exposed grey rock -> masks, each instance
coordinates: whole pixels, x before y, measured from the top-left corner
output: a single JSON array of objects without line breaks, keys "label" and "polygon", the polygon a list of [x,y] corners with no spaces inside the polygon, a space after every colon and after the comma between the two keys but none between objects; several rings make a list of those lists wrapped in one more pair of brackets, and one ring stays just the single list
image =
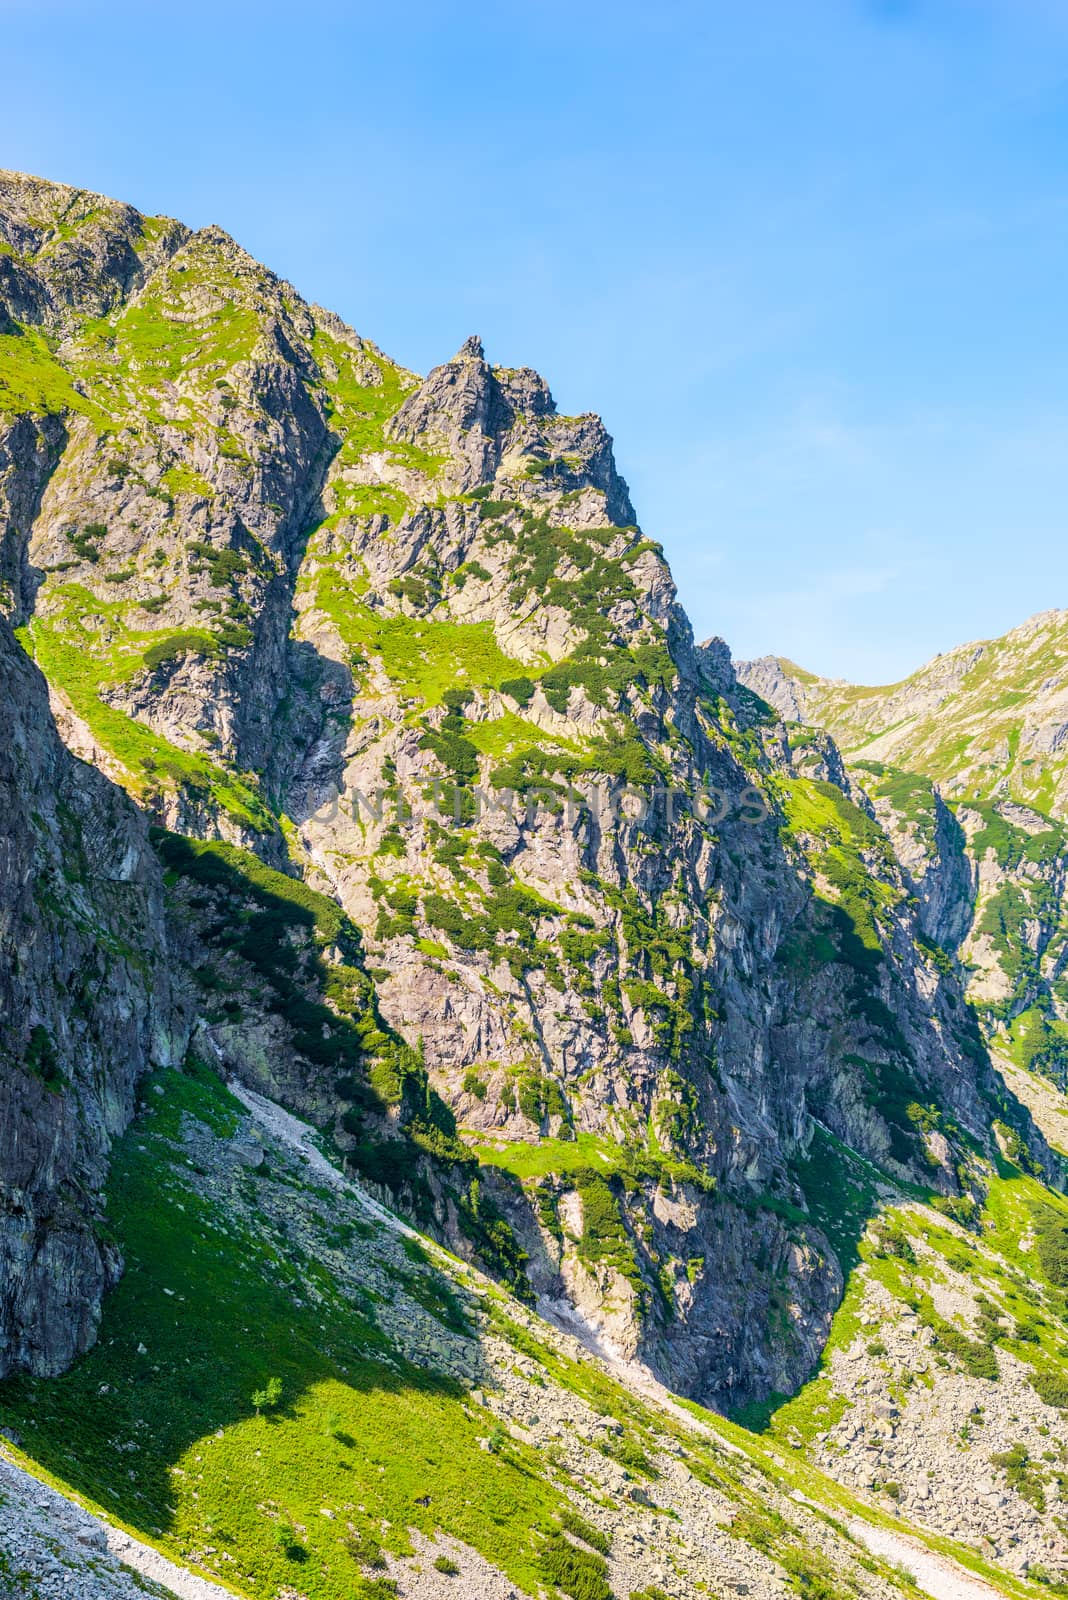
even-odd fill
[{"label": "exposed grey rock", "polygon": [[6,621],[0,618],[0,702],[5,727],[0,749],[0,1012],[5,1020],[0,1045],[0,1374],[19,1366],[43,1373],[59,1373],[94,1337],[102,1295],[120,1269],[118,1254],[96,1233],[109,1144],[133,1114],[136,1081],[151,1061],[169,1062],[180,1049],[181,1023],[172,1010],[159,869],[142,818],[120,790],[66,752],[52,723],[44,681],[16,644]]}]

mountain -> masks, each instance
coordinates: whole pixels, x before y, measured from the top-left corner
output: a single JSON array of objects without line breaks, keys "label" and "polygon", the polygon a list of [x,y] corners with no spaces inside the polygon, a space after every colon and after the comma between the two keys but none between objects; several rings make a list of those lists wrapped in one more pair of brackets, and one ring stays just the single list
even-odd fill
[{"label": "mountain", "polygon": [[948,796],[988,801],[1012,798],[1058,821],[1068,817],[1068,610],[1042,611],[1001,638],[965,644],[937,657],[902,682],[884,687],[864,687],[817,677],[783,658],[769,657],[737,664],[740,677],[788,719],[829,729],[848,758],[876,761],[933,778]]},{"label": "mountain", "polygon": [[[829,733],[784,722],[719,640],[696,645],[659,544],[642,533],[600,418],[560,416],[541,376],[489,363],[477,337],[421,378],[254,261],[219,228],[190,229],[60,184],[0,175],[0,555],[3,662],[16,735],[0,874],[0,972],[15,1020],[0,1060],[11,1125],[48,1138],[47,1179],[26,1209],[25,1133],[0,1144],[0,1307],[11,1307],[0,1406],[15,1458],[180,1561],[257,1598],[448,1593],[455,1564],[473,1593],[560,1592],[584,1600],[723,1592],[889,1595],[907,1551],[885,1508],[984,1571],[985,1592],[1035,1593],[1027,1570],[1063,1571],[1063,1473],[1043,1443],[1060,1425],[1065,1340],[1063,1166],[1050,1144],[1061,1097],[1025,1074],[1016,1093],[990,1059],[965,939],[1030,960],[1018,928],[983,936],[973,915],[969,816],[918,774],[904,801],[890,769],[849,767]],[[1050,866],[1026,813],[977,797],[973,832],[1011,828],[1011,886]],[[948,1492],[961,1446],[997,1501],[968,1511]],[[953,1404],[944,1416],[926,1398],[936,1372]],[[983,1409],[969,1445],[960,1406]]]},{"label": "mountain", "polygon": [[925,934],[957,959],[989,1042],[1017,1068],[1038,1072],[1068,1087],[1068,987],[1064,975],[1068,918],[1068,833],[1065,826],[1064,755],[1068,721],[1068,612],[1049,610],[999,639],[963,646],[937,658],[902,683],[874,690],[818,678],[777,657],[738,664],[739,677],[791,722],[814,725],[832,734],[890,836],[923,906]]}]

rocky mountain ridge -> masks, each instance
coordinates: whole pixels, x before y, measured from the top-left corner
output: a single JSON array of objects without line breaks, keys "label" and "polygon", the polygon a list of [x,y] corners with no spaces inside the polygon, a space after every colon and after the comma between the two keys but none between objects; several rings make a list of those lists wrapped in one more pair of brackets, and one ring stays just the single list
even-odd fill
[{"label": "rocky mountain ridge", "polygon": [[[1060,752],[1068,735],[1063,661],[1068,660],[1068,612],[1043,612],[1000,639],[963,646],[938,658],[899,685],[870,690],[820,679],[774,657],[738,664],[739,677],[792,723],[818,726],[841,743],[854,782],[868,795],[922,904],[926,935],[957,960],[990,1045],[1026,1071],[1038,1071],[1063,1088],[1068,1081],[1068,990],[1064,981],[1068,839],[1064,823]],[[791,743],[803,745],[808,735],[793,732]]]},{"label": "rocky mountain ridge", "polygon": [[971,642],[939,655],[900,683],[874,688],[821,678],[785,659],[771,656],[737,664],[738,675],[787,719],[830,729],[848,759],[873,760],[935,778],[948,796],[991,801],[1012,797],[1055,819],[1064,818],[1068,795],[1068,610],[1049,610],[1037,614],[998,639]]}]

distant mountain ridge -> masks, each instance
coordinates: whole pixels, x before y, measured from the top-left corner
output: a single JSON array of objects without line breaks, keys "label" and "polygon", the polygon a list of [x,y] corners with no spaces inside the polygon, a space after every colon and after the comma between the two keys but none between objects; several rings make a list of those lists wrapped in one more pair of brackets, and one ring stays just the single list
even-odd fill
[{"label": "distant mountain ridge", "polygon": [[881,687],[860,686],[816,676],[784,658],[770,656],[735,663],[739,678],[789,720],[826,727],[849,759],[864,757],[918,772],[937,781],[948,795],[985,799],[1014,798],[1054,818],[1068,818],[1068,609],[1041,612],[1000,638],[966,643],[936,657],[901,682]]}]

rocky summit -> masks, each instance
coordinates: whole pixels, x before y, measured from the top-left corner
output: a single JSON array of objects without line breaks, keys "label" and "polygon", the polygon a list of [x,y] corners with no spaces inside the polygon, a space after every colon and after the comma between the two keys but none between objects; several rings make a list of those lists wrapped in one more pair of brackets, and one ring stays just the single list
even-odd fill
[{"label": "rocky summit", "polygon": [[422,379],[256,262],[217,226],[197,231],[96,195],[8,172],[0,175],[0,995],[0,1420],[4,1428],[0,1571],[12,1595],[239,1594],[251,1600],[363,1600],[446,1595],[692,1600],[707,1594],[964,1597],[1068,1592],[1068,1236],[1065,1029],[1060,613],[1047,613],[996,644],[963,647],[892,690],[851,690],[774,659],[734,667],[722,640],[696,644],[658,541],[643,534],[600,418],[562,415],[537,372],[492,364],[477,336]]}]

